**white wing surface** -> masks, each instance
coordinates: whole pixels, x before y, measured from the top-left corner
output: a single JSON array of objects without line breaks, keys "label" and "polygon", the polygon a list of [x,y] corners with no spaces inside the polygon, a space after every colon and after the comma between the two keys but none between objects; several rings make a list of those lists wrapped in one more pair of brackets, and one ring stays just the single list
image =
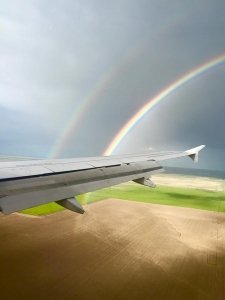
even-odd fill
[{"label": "white wing surface", "polygon": [[153,183],[149,179],[150,175],[164,170],[159,163],[160,161],[187,156],[191,157],[194,161],[198,161],[198,153],[205,146],[200,146],[183,152],[178,151],[162,152],[151,152],[143,154],[136,154],[99,157],[68,159],[40,160],[8,161],[0,162],[0,210],[4,213],[10,213],[35,206],[55,201],[59,204],[69,209],[83,214],[83,209],[74,197],[74,196],[106,187],[133,180],[138,183],[153,187]]}]

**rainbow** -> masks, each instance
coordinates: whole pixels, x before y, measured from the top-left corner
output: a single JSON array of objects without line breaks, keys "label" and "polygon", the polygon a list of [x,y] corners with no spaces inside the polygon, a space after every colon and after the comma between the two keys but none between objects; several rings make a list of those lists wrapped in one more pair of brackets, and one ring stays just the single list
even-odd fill
[{"label": "rainbow", "polygon": [[176,91],[176,90],[192,80],[208,71],[225,63],[225,54],[216,57],[197,67],[184,75],[161,91],[154,97],[148,100],[148,102],[137,111],[118,132],[111,142],[104,151],[103,155],[107,156],[112,154],[122,141],[141,119],[156,105],[172,93]]},{"label": "rainbow", "polygon": [[105,88],[112,79],[114,75],[113,71],[111,72],[110,72],[109,76],[101,78],[97,83],[94,88],[91,92],[81,104],[72,114],[62,131],[56,143],[52,149],[48,156],[52,158],[57,158],[60,154],[62,151],[65,144],[67,144],[70,139],[70,138],[74,133],[84,114],[88,108],[90,104],[93,104],[100,96],[104,91]]},{"label": "rainbow", "polygon": [[123,57],[119,63],[114,66],[105,74],[98,80],[94,87],[77,109],[73,112],[67,123],[66,123],[57,140],[50,152],[48,156],[52,158],[56,158],[60,156],[64,147],[69,141],[71,137],[75,134],[76,129],[78,129],[79,125],[88,109],[92,105],[99,100],[100,96],[103,95],[106,89],[115,78],[117,78],[117,75],[131,63],[133,59],[137,54],[143,50],[145,44],[143,41],[139,46],[139,44],[132,49],[129,49],[129,52]]},{"label": "rainbow", "polygon": [[[90,92],[80,104],[72,113],[65,125],[60,132],[58,137],[52,148],[49,150],[48,157],[52,158],[56,158],[60,156],[64,148],[68,143],[71,137],[75,135],[76,131],[79,127],[86,113],[90,107],[94,105],[105,92],[110,85],[117,77],[117,76],[131,64],[136,56],[141,55],[142,52],[146,47],[149,41],[144,37],[137,41],[137,44],[133,45],[132,48],[129,47],[120,60],[114,65],[105,73],[100,77],[93,87]],[[157,36],[167,30],[167,27],[163,27],[158,30],[155,34]],[[178,21],[174,20],[174,24]]]}]

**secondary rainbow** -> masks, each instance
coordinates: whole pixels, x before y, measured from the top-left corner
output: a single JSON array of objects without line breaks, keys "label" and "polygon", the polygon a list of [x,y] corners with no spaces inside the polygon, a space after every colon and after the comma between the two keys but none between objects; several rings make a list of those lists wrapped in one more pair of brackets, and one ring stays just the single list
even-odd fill
[{"label": "secondary rainbow", "polygon": [[94,105],[104,93],[107,88],[117,77],[119,73],[128,66],[133,60],[133,58],[140,53],[146,44],[143,42],[130,49],[119,62],[110,69],[107,73],[102,75],[102,77],[98,80],[93,88],[89,94],[81,103],[78,107],[72,114],[72,115],[66,123],[59,136],[56,142],[50,152],[48,156],[52,158],[56,158],[60,156],[64,148],[68,143],[71,137],[75,135],[76,130],[78,129],[81,122],[90,107]]},{"label": "secondary rainbow", "polygon": [[148,102],[137,111],[119,131],[113,139],[105,150],[103,155],[107,156],[112,154],[122,141],[127,135],[135,126],[154,106],[181,87],[192,80],[208,71],[221,65],[225,63],[225,54],[221,54],[223,55],[218,56],[190,71],[158,93],[156,96],[148,100]]},{"label": "secondary rainbow", "polygon": [[104,91],[105,85],[106,87],[109,81],[110,83],[111,77],[115,74],[112,72],[107,76],[103,76],[97,83],[91,92],[75,111],[72,114],[62,131],[56,143],[49,153],[49,157],[54,158],[55,158],[59,157],[64,147],[68,142],[75,131],[77,126],[82,119],[88,107],[96,101]]}]

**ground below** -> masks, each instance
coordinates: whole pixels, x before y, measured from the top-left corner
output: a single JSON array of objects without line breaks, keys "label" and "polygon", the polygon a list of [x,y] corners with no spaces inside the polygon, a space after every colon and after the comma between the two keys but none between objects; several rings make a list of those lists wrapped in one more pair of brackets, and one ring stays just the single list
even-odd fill
[{"label": "ground below", "polygon": [[110,199],[94,203],[86,206],[86,212],[83,216],[65,210],[45,217],[34,217],[17,214],[13,214],[8,216],[0,215],[0,236],[1,240],[0,255],[0,287],[1,299],[65,299],[98,299],[130,299],[225,299],[225,213],[212,212],[193,209]]}]

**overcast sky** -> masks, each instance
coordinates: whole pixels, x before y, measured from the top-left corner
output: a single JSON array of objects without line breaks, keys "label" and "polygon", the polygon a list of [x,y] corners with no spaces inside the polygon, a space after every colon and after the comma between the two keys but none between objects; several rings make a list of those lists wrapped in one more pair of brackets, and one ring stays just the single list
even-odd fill
[{"label": "overcast sky", "polygon": [[[73,117],[79,120],[58,154],[61,157],[100,155],[126,121],[143,105],[152,97],[171,83],[195,67],[225,53],[225,2],[221,0],[184,1],[134,0],[103,1],[97,0],[46,1],[22,0],[18,1],[2,0],[0,10],[0,154],[49,157],[60,140],[68,122]],[[167,98],[145,116],[117,149],[117,153],[141,151],[149,147],[162,150],[173,149],[183,149],[201,144],[207,145],[199,166],[203,168],[225,169],[225,65],[221,65],[186,85]],[[89,101],[81,117],[78,113],[81,106]]]}]

